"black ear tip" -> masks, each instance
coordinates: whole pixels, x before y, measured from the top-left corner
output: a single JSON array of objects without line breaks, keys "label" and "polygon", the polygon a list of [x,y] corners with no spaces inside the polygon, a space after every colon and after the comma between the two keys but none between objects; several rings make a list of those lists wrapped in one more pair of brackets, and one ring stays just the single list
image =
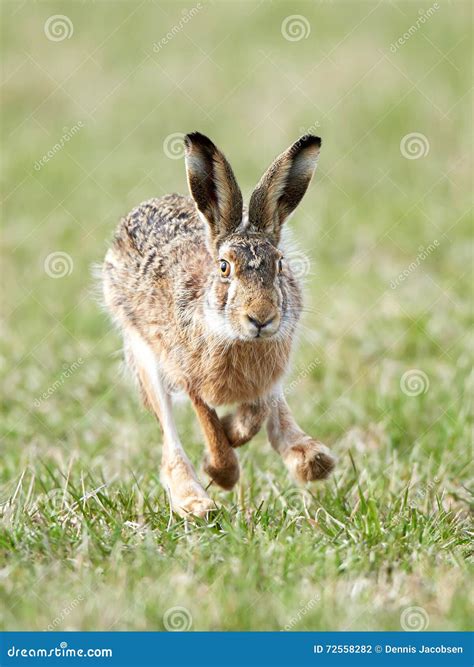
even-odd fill
[{"label": "black ear tip", "polygon": [[198,131],[194,131],[185,135],[184,139],[185,147],[188,149],[190,149],[192,145],[199,145],[203,147],[210,148],[214,148],[213,142],[206,136]]},{"label": "black ear tip", "polygon": [[295,156],[303,150],[314,148],[319,149],[322,143],[321,138],[313,135],[308,134],[302,136],[290,147],[288,151],[290,155]]},{"label": "black ear tip", "polygon": [[313,135],[307,134],[309,135],[304,135],[295,143],[301,148],[306,148],[312,146],[320,147],[322,143],[321,138]]}]

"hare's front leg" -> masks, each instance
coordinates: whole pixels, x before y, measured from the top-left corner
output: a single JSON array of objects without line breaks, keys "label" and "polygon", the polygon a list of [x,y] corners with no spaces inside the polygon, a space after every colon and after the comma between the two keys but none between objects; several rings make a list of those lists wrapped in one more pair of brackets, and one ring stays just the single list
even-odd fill
[{"label": "hare's front leg", "polygon": [[327,478],[335,466],[336,460],[328,448],[323,444],[304,433],[295,421],[283,394],[278,394],[270,400],[270,414],[267,425],[267,429],[270,442],[274,449],[280,453],[290,473],[295,480],[305,482]]},{"label": "hare's front leg", "polygon": [[203,517],[207,515],[208,511],[216,508],[215,504],[205,491],[199,482],[195,472],[182,446],[177,432],[172,413],[171,397],[164,383],[155,354],[145,341],[136,333],[128,333],[127,338],[127,351],[129,359],[137,375],[146,405],[154,414],[160,423],[163,434],[163,440],[162,461],[160,479],[168,492],[173,510],[182,516],[194,515]]},{"label": "hare's front leg", "polygon": [[220,420],[215,410],[209,406],[198,396],[191,393],[190,397],[199,420],[205,438],[208,451],[204,463],[204,470],[211,478],[214,481],[225,490],[229,490],[235,485],[239,478],[239,466],[238,459],[230,444]]}]

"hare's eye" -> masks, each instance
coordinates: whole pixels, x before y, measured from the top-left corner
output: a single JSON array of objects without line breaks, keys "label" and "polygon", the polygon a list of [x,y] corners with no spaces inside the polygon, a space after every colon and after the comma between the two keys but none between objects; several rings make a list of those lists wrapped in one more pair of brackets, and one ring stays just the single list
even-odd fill
[{"label": "hare's eye", "polygon": [[223,277],[227,277],[229,276],[231,271],[231,267],[230,263],[225,260],[220,260],[219,264],[221,276]]},{"label": "hare's eye", "polygon": [[281,273],[283,269],[283,263],[282,259],[279,259],[277,263],[277,269],[278,273]]}]

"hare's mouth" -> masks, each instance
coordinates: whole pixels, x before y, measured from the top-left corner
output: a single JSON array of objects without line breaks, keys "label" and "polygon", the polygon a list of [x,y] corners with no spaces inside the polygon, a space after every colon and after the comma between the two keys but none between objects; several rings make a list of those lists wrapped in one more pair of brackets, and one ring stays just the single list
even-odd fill
[{"label": "hare's mouth", "polygon": [[256,333],[253,337],[253,339],[266,339],[264,340],[271,338],[275,336],[278,330],[274,330],[276,331],[260,331]]},{"label": "hare's mouth", "polygon": [[250,317],[246,316],[245,320],[240,323],[245,333],[245,338],[249,340],[267,340],[275,336],[279,330],[280,326],[280,318],[277,316],[263,323]]}]

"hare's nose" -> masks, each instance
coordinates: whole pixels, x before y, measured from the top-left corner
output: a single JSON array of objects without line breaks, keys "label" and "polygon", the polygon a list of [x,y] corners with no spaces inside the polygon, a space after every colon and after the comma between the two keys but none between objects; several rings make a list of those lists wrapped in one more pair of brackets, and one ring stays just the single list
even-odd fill
[{"label": "hare's nose", "polygon": [[262,322],[262,321],[247,315],[248,320],[255,326],[260,330],[264,328],[270,324],[275,318],[275,316],[274,315],[265,321]]}]

